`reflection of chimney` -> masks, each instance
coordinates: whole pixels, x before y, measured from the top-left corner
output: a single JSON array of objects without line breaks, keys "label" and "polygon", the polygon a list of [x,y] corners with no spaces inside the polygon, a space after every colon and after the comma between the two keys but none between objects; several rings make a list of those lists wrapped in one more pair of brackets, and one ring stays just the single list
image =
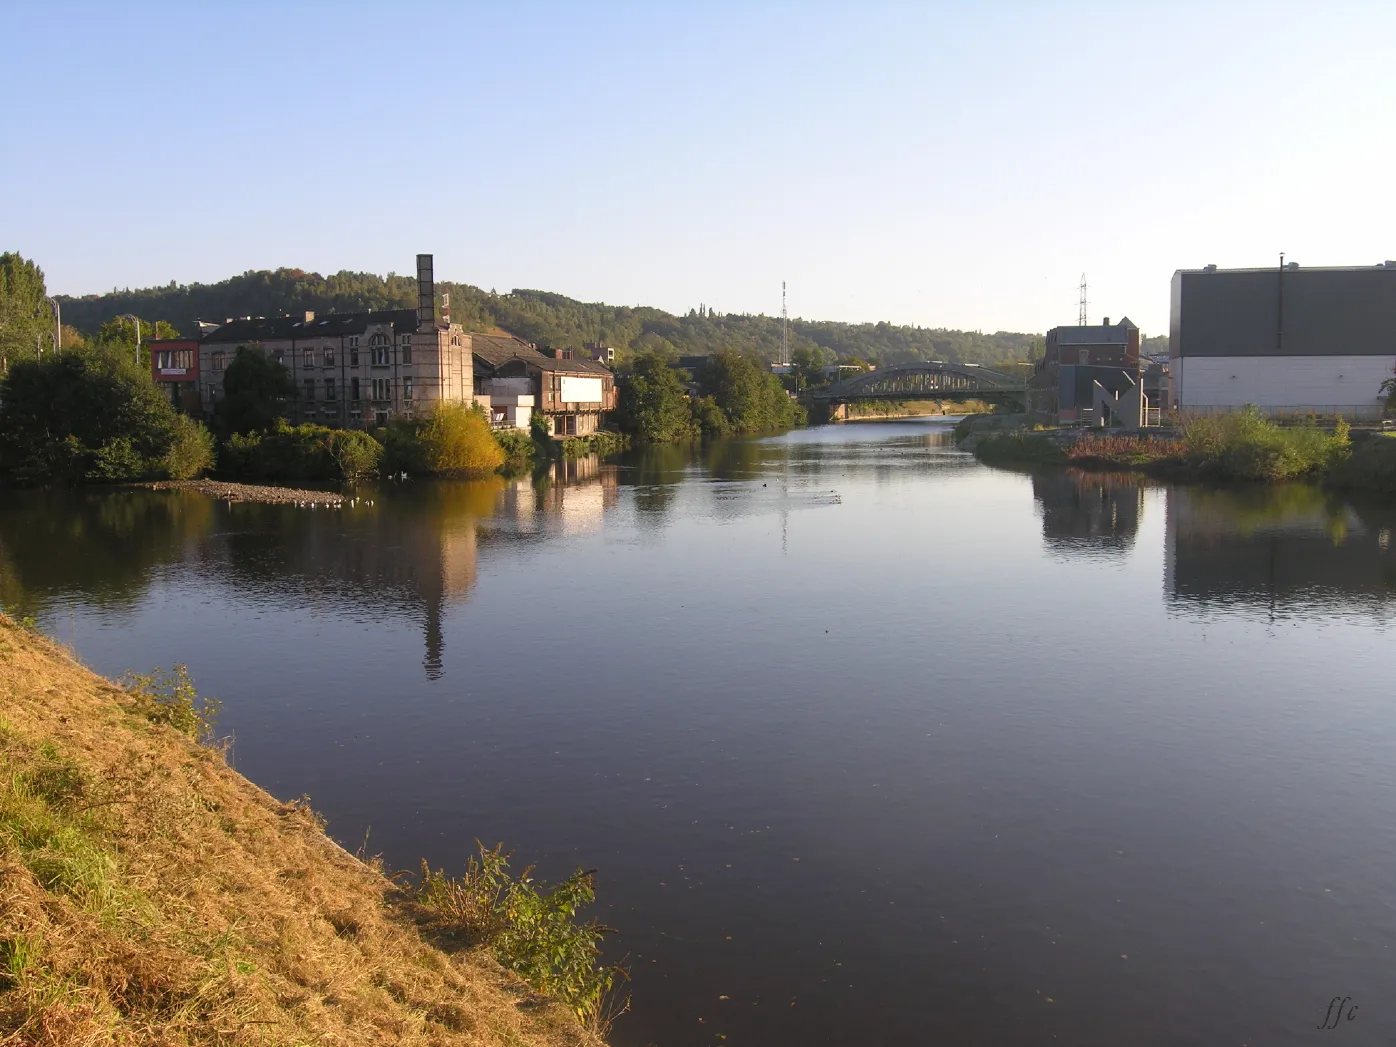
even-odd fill
[{"label": "reflection of chimney", "polygon": [[418,254],[417,259],[418,289],[418,329],[434,327],[435,319],[433,260],[432,254]]}]

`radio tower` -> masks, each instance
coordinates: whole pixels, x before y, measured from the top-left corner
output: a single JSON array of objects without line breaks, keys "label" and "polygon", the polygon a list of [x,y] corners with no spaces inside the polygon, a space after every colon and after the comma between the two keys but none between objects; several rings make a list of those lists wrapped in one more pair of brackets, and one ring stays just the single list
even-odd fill
[{"label": "radio tower", "polygon": [[1088,320],[1087,295],[1087,284],[1086,275],[1084,272],[1081,276],[1079,295],[1079,302],[1078,325],[1082,327],[1087,326]]},{"label": "radio tower", "polygon": [[781,354],[780,365],[789,367],[790,361],[788,335],[788,314],[786,302],[786,283],[782,280],[782,318],[781,341]]}]

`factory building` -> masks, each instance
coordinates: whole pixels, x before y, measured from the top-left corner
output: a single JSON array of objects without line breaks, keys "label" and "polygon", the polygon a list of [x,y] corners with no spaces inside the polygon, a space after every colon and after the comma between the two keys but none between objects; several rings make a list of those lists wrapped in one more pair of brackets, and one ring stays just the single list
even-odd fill
[{"label": "factory building", "polygon": [[1215,266],[1174,272],[1171,287],[1169,349],[1172,402],[1183,413],[1233,410],[1252,403],[1272,415],[1315,413],[1361,419],[1378,418],[1382,408],[1381,386],[1396,366],[1396,260],[1373,266],[1305,268],[1292,263],[1272,268],[1221,270]]}]

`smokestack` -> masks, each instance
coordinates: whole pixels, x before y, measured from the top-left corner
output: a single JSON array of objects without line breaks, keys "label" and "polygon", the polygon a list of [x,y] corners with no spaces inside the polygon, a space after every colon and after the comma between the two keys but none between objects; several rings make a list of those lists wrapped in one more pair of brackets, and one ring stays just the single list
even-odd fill
[{"label": "smokestack", "polygon": [[1107,316],[1103,318],[1103,326],[1108,327],[1110,326],[1110,318]]},{"label": "smokestack", "polygon": [[419,329],[435,326],[435,317],[433,261],[432,254],[417,254],[418,291],[418,325]]}]

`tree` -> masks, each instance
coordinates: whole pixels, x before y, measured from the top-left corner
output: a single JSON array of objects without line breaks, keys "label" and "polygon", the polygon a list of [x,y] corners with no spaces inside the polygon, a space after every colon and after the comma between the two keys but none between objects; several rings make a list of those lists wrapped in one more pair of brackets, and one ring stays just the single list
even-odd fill
[{"label": "tree", "polygon": [[267,357],[256,347],[240,346],[224,373],[224,398],[215,404],[215,421],[219,430],[225,434],[269,431],[285,414],[286,405],[296,392],[288,370],[281,364]]},{"label": "tree", "polygon": [[0,254],[0,369],[15,361],[34,358],[37,344],[51,349],[54,326],[42,270],[13,251]]},{"label": "tree", "polygon": [[0,469],[19,483],[135,480],[145,478],[188,478],[211,464],[211,442],[201,426],[179,415],[148,375],[128,359],[97,351],[69,350],[13,364],[0,382]]},{"label": "tree", "polygon": [[[95,344],[111,352],[124,353],[134,360],[138,333],[140,340],[140,364],[148,368],[150,362],[150,351],[147,344],[153,339],[178,338],[179,332],[168,322],[163,320],[129,319],[125,316],[118,316],[102,324],[95,337]],[[67,336],[65,331],[65,347],[67,344]]]},{"label": "tree", "polygon": [[688,397],[681,378],[661,353],[645,352],[635,357],[631,377],[620,386],[616,419],[618,427],[644,442],[675,442],[692,439],[698,434]]},{"label": "tree", "polygon": [[770,373],[757,361],[740,353],[724,350],[709,357],[702,379],[705,392],[712,397],[727,419],[731,430],[737,433],[749,433],[771,431],[804,424],[806,411],[787,394],[778,377]]}]

